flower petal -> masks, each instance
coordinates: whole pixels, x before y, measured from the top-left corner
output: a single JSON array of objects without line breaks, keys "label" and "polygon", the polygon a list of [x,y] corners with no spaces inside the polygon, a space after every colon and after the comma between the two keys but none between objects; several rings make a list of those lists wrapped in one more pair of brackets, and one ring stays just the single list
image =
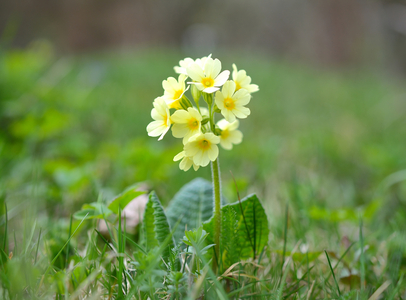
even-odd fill
[{"label": "flower petal", "polygon": [[219,75],[222,66],[220,60],[216,59],[213,61],[213,65],[211,73],[211,78],[214,78],[218,76],[216,75]]},{"label": "flower petal", "polygon": [[221,88],[215,87],[208,87],[210,88],[205,88],[203,91],[203,92],[208,93],[210,94],[215,92],[219,90]]},{"label": "flower petal", "polygon": [[188,134],[189,130],[187,124],[183,123],[175,123],[172,127],[172,133],[175,138],[182,138],[186,135]]},{"label": "flower petal", "polygon": [[235,91],[236,85],[233,81],[226,81],[223,86],[222,91],[224,98],[227,98],[232,97]]},{"label": "flower petal", "polygon": [[173,161],[178,161],[183,158],[185,157],[185,151],[183,151],[179,153],[173,158]]},{"label": "flower petal", "polygon": [[192,80],[199,82],[205,77],[204,73],[202,69],[198,64],[194,63],[192,65],[187,68],[187,73],[190,78],[192,78]]},{"label": "flower petal", "polygon": [[245,107],[240,107],[236,108],[233,112],[235,115],[235,116],[242,119],[247,118],[248,115],[250,115],[250,109]]},{"label": "flower petal", "polygon": [[229,77],[230,73],[230,71],[226,70],[222,72],[215,78],[215,82],[214,85],[217,86],[223,86],[225,84]]},{"label": "flower petal", "polygon": [[208,156],[211,161],[213,161],[217,159],[219,151],[217,145],[212,145],[210,149],[208,149]]}]

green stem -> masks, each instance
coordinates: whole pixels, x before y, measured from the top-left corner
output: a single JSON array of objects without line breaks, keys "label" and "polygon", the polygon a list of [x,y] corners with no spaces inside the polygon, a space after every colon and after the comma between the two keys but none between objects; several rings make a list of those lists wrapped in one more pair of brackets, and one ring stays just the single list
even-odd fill
[{"label": "green stem", "polygon": [[210,126],[211,131],[215,134],[215,128],[214,117],[214,113],[212,105],[213,101],[212,98],[213,98],[212,94],[206,94],[206,95],[205,99],[208,105],[209,114]]},{"label": "green stem", "polygon": [[215,258],[213,261],[215,272],[218,266],[218,261],[220,257],[220,243],[221,221],[221,209],[220,186],[220,170],[218,161],[218,157],[216,160],[212,162],[212,174],[214,194],[214,209],[213,213],[214,217],[214,232],[215,254]]}]

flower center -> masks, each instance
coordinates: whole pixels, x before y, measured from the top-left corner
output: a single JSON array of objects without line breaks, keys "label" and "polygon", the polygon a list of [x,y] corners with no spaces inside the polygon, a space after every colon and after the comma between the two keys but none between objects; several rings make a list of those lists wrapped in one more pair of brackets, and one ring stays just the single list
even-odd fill
[{"label": "flower center", "polygon": [[171,125],[171,121],[168,115],[169,114],[165,114],[163,119],[164,121],[164,123],[165,127],[169,127]]},{"label": "flower center", "polygon": [[204,139],[203,139],[199,141],[198,144],[199,148],[203,150],[208,150],[210,147],[210,142],[208,140]]},{"label": "flower center", "polygon": [[222,130],[221,135],[221,136],[223,139],[227,139],[229,135],[229,130],[225,129],[227,130]]},{"label": "flower center", "polygon": [[202,81],[202,83],[206,88],[211,87],[214,85],[214,80],[211,78],[204,78]]},{"label": "flower center", "polygon": [[173,99],[177,100],[178,99],[182,96],[183,90],[179,90],[175,91],[175,92],[173,96]]},{"label": "flower center", "polygon": [[232,110],[235,108],[235,102],[234,100],[230,98],[226,98],[224,101],[224,105],[227,109]]},{"label": "flower center", "polygon": [[193,118],[192,118],[188,121],[188,125],[189,129],[193,131],[198,129],[199,127],[199,121],[197,119]]},{"label": "flower center", "polygon": [[238,83],[240,82],[234,81],[236,85],[236,87],[235,91],[237,91],[242,88],[240,84]]},{"label": "flower center", "polygon": [[170,104],[169,107],[170,108],[175,108],[177,110],[182,109],[182,107],[180,103],[180,100],[176,100]]}]

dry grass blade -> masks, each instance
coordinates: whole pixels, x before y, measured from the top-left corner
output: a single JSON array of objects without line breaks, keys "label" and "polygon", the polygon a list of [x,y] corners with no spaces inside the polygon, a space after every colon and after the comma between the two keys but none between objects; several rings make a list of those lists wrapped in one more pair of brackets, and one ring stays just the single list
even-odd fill
[{"label": "dry grass blade", "polygon": [[241,277],[245,277],[257,280],[258,282],[259,280],[260,279],[255,276],[242,273],[234,272],[231,273],[230,274],[229,272],[228,277],[231,276]]},{"label": "dry grass blade", "polygon": [[312,284],[307,294],[306,300],[309,300],[311,296],[314,285],[315,283],[315,279],[312,283]]},{"label": "dry grass blade", "polygon": [[286,260],[284,263],[283,267],[283,271],[284,273],[287,266],[289,261],[292,260],[293,255],[295,254],[302,241],[303,240],[299,240],[294,247],[290,255]]},{"label": "dry grass blade", "polygon": [[389,280],[385,282],[374,292],[374,294],[367,300],[377,300],[379,297],[387,288],[391,283]]},{"label": "dry grass blade", "polygon": [[[240,264],[242,265],[249,264],[250,264],[258,268],[264,268],[264,267],[253,262],[237,262],[230,266],[222,275],[218,277],[218,281],[219,280],[223,278],[228,277],[235,274],[235,272],[232,273],[231,270],[236,266]],[[243,276],[242,273],[241,276]],[[251,277],[254,278],[256,277]]]}]

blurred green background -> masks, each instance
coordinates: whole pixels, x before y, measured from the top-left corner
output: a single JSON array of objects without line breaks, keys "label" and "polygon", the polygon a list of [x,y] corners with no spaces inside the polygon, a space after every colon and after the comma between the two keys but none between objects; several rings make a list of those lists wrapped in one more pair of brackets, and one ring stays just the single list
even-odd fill
[{"label": "blurred green background", "polygon": [[256,192],[262,200],[269,215],[273,235],[280,237],[282,233],[285,204],[289,202],[293,216],[290,220],[295,238],[304,237],[319,249],[332,243],[337,245],[343,236],[353,236],[361,216],[370,227],[366,234],[388,236],[397,229],[401,235],[406,219],[406,132],[405,27],[402,21],[406,7],[402,2],[378,1],[328,1],[321,3],[306,1],[258,1],[248,6],[246,2],[126,1],[64,1],[56,2],[41,0],[22,3],[3,1],[0,5],[0,188],[5,194],[12,226],[30,217],[48,225],[50,220],[66,228],[69,217],[85,203],[96,201],[100,194],[108,200],[128,186],[140,182],[155,190],[165,205],[182,185],[198,176],[210,179],[210,167],[184,173],[172,159],[182,148],[180,141],[168,135],[162,142],[147,136],[146,127],[151,120],[152,101],[163,93],[162,80],[175,75],[173,68],[185,56],[196,57],[211,54],[222,61],[224,69],[231,70],[232,63],[245,70],[260,88],[249,104],[251,116],[239,123],[245,140],[231,151],[220,151],[223,193],[230,202],[238,199],[230,171],[234,174],[241,196]]}]

